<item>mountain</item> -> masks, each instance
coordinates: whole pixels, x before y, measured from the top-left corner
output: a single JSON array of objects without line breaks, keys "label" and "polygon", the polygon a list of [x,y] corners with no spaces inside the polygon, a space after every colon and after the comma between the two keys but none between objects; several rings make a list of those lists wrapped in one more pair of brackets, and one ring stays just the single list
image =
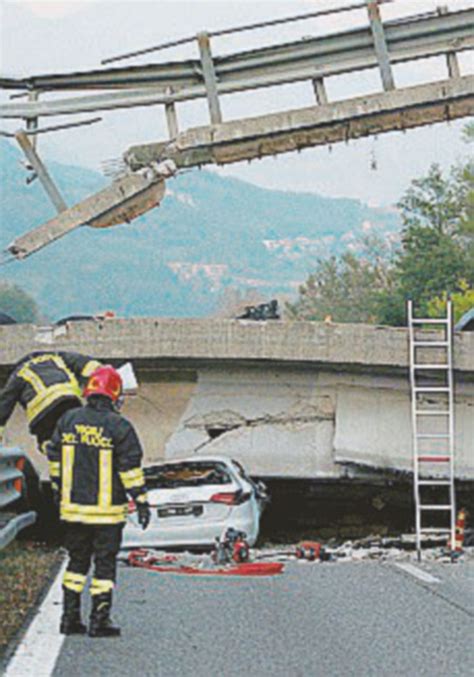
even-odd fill
[{"label": "mountain", "polygon": [[[81,228],[26,259],[3,267],[0,277],[13,281],[33,295],[46,315],[54,320],[65,315],[113,310],[120,316],[204,316],[214,311],[224,288],[257,289],[267,298],[292,293],[311,271],[316,258],[338,253],[351,246],[361,233],[376,229],[388,236],[398,231],[398,215],[393,209],[374,209],[356,200],[327,198],[320,195],[267,190],[239,180],[221,177],[211,171],[195,170],[181,175],[167,182],[167,195],[161,206],[129,224],[104,230]],[[55,213],[37,180],[27,186],[25,181],[27,173],[21,163],[21,152],[7,140],[0,139],[0,249],[4,249],[14,238],[52,217]],[[48,168],[68,204],[73,204],[105,186],[107,180],[95,171],[48,161]]]}]

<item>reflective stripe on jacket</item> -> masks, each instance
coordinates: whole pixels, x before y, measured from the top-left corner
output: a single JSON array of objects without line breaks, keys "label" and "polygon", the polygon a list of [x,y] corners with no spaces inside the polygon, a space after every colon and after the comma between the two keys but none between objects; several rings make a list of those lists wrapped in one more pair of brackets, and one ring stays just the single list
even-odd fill
[{"label": "reflective stripe on jacket", "polygon": [[9,378],[4,388],[0,393],[0,426],[4,426],[10,417],[17,402],[21,404],[26,411],[27,419],[32,430],[45,415],[61,402],[71,398],[80,399],[81,395],[81,384],[101,363],[91,358],[77,353],[63,352],[36,352],[29,355],[17,366]]},{"label": "reflective stripe on jacket", "polygon": [[143,471],[140,466],[143,454],[137,434],[130,422],[115,411],[110,400],[102,396],[92,396],[86,406],[66,412],[59,421],[48,448],[48,458],[52,483],[60,490],[60,516],[64,521],[91,524],[111,524],[124,522],[127,514],[127,493],[137,501],[146,500],[146,489]]}]

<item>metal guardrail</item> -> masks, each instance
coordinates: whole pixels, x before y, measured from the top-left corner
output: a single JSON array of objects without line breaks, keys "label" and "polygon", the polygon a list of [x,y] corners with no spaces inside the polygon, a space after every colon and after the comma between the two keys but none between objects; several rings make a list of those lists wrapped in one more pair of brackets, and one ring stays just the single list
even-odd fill
[{"label": "metal guardrail", "polygon": [[32,511],[19,514],[15,514],[2,512],[4,508],[12,503],[21,497],[24,480],[23,470],[25,461],[25,454],[21,449],[0,447],[0,550],[10,543],[15,537],[20,530],[34,523],[37,517],[36,512]]},{"label": "metal guardrail", "polygon": [[[41,116],[62,115],[157,104],[172,105],[177,102],[209,96],[209,84],[206,80],[202,58],[132,67],[111,68],[81,73],[42,75],[16,80],[4,81],[4,88],[28,89],[38,93],[68,91],[95,90],[103,93],[40,102],[36,100],[0,105],[0,118],[36,118]],[[227,94],[305,80],[321,81],[325,77],[376,67],[380,62],[370,29],[366,27],[298,41],[216,57],[211,56],[215,94]],[[460,11],[404,18],[384,23],[384,36],[390,64],[453,53],[474,48],[474,8]]]}]

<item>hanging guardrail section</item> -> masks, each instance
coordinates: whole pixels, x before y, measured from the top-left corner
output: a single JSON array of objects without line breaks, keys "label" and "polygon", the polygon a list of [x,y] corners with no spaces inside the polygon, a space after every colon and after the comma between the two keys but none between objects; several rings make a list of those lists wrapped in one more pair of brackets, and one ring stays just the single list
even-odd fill
[{"label": "hanging guardrail section", "polygon": [[17,448],[6,448],[0,446],[0,550],[7,546],[16,536],[21,530],[33,524],[36,520],[37,516],[36,512],[32,511],[16,514],[5,509],[21,497],[24,481],[23,469],[25,461],[25,456],[24,452]]}]

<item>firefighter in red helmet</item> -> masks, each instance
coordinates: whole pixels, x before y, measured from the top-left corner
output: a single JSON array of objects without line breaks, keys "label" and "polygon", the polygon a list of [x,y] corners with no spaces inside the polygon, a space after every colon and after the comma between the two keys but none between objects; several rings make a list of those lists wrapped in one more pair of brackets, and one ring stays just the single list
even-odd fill
[{"label": "firefighter in red helmet", "polygon": [[117,410],[122,391],[122,379],[111,365],[103,365],[91,374],[83,393],[87,401],[85,406],[65,413],[59,421],[47,448],[52,486],[59,496],[60,516],[66,525],[65,544],[70,557],[63,581],[64,598],[60,632],[64,634],[82,634],[87,632],[80,615],[80,598],[93,557],[94,573],[90,588],[92,606],[88,635],[94,637],[118,636],[121,630],[112,624],[110,617],[113,590],[116,578],[116,557],[120,548],[123,528],[128,509],[127,494],[135,501],[141,526],[145,529],[150,519],[144,476],[141,466],[142,448],[135,429]]}]

